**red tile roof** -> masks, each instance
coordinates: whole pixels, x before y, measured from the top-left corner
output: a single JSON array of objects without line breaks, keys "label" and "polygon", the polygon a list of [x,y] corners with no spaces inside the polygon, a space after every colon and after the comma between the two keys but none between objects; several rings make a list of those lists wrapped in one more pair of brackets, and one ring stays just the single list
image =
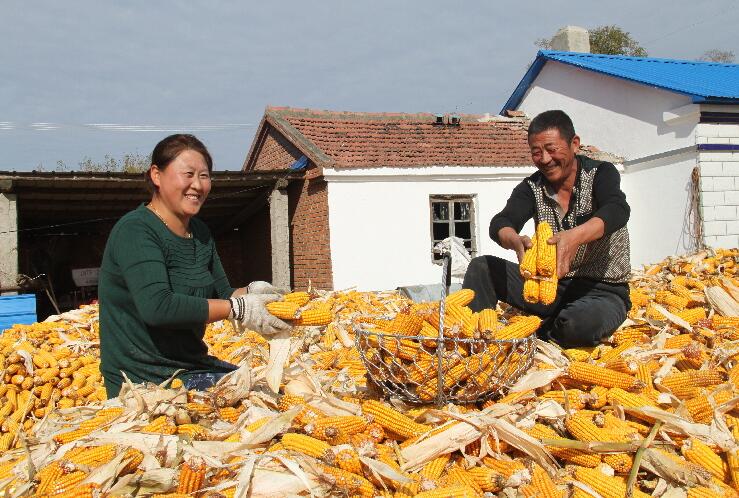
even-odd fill
[{"label": "red tile roof", "polygon": [[[267,123],[276,128],[320,167],[342,168],[424,166],[521,166],[531,164],[527,138],[528,119],[524,117],[512,117],[472,115],[460,115],[460,125],[447,125],[449,116],[444,116],[444,124],[435,125],[436,117],[432,114],[366,113],[341,112],[275,107],[268,107],[262,124],[255,140],[256,144]],[[253,146],[245,165],[246,170],[253,159],[251,154],[258,153]]]}]

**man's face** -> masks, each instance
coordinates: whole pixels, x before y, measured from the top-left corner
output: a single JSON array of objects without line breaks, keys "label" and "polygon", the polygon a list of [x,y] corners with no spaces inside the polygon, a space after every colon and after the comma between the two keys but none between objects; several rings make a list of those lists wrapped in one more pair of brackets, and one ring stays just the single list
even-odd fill
[{"label": "man's face", "polygon": [[569,143],[561,137],[558,129],[552,128],[531,136],[528,140],[530,148],[532,160],[550,184],[561,185],[572,175],[576,174],[577,162],[575,156],[581,143],[579,138],[576,134]]}]

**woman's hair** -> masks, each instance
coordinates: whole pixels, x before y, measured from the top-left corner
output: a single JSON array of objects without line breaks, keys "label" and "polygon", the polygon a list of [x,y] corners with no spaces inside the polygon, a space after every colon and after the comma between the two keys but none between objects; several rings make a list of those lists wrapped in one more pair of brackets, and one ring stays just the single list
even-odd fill
[{"label": "woman's hair", "polygon": [[[204,158],[207,164],[209,172],[212,172],[212,158],[205,145],[197,138],[193,135],[189,134],[174,134],[163,139],[154,147],[151,157],[152,165],[156,165],[160,170],[164,170],[179,154],[187,150],[193,150],[200,153]],[[151,167],[144,173],[147,190],[153,194],[158,190],[151,179]]]}]

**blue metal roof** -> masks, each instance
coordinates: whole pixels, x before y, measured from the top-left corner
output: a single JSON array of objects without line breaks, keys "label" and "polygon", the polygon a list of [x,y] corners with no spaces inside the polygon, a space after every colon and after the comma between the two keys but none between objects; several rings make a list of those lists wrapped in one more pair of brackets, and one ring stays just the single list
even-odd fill
[{"label": "blue metal roof", "polygon": [[690,96],[695,103],[739,104],[739,64],[726,64],[694,61],[571,52],[549,51],[538,51],[536,58],[502,109],[501,114],[506,110],[515,110],[547,61],[554,61],[638,83]]}]

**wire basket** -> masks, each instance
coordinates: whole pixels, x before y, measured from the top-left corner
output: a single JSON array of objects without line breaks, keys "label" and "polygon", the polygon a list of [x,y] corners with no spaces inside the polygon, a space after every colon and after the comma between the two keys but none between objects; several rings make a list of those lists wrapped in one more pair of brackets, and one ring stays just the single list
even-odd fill
[{"label": "wire basket", "polygon": [[536,335],[519,339],[465,338],[444,336],[444,307],[447,286],[450,280],[448,272],[450,258],[445,253],[443,264],[444,283],[439,308],[439,337],[411,335],[399,335],[373,329],[371,324],[354,324],[356,345],[371,380],[381,387],[386,396],[399,398],[407,402],[420,404],[435,403],[440,406],[449,402],[470,403],[485,401],[505,392],[532,366],[536,348]]}]

